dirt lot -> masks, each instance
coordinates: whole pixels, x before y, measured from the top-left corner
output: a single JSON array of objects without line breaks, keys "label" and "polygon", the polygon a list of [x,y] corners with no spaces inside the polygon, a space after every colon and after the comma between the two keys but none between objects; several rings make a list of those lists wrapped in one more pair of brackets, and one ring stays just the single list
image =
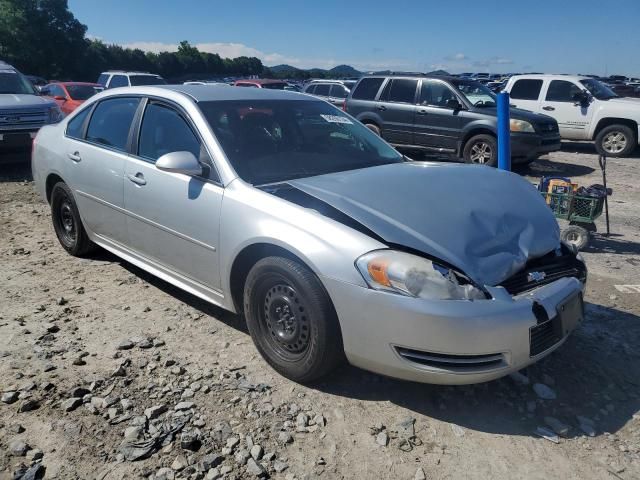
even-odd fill
[{"label": "dirt lot", "polygon": [[[27,166],[0,169],[0,479],[17,478],[32,465],[23,478],[37,478],[46,466],[46,479],[193,478],[359,479],[487,479],[639,479],[640,467],[640,291],[618,285],[640,285],[640,158],[608,161],[609,184],[615,190],[610,205],[613,236],[596,235],[584,255],[590,268],[586,321],[561,349],[526,371],[524,376],[469,387],[445,387],[406,383],[385,378],[346,366],[323,383],[310,388],[292,383],[271,371],[256,353],[241,319],[204,303],[104,252],[82,261],[65,254],[54,237],[47,206],[35,195]],[[546,174],[563,174],[585,185],[601,182],[596,158],[590,145],[572,144],[521,172],[533,178]],[[535,433],[538,426],[563,433],[558,438],[544,439]],[[597,228],[604,230],[604,217]]]}]

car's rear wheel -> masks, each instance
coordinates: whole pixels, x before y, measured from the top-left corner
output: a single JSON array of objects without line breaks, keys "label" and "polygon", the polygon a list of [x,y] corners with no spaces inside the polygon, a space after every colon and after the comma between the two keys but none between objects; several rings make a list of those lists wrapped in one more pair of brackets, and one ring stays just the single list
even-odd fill
[{"label": "car's rear wheel", "polygon": [[302,383],[311,382],[325,375],[343,361],[344,355],[338,319],[328,294],[313,272],[297,261],[281,257],[267,257],[257,262],[248,274],[244,291],[244,310],[249,331],[258,351],[273,368],[287,378]]},{"label": "car's rear wheel", "polygon": [[595,141],[595,145],[598,153],[614,157],[625,157],[630,155],[634,149],[637,143],[633,130],[629,127],[625,125],[611,125],[602,129],[597,135]]},{"label": "car's rear wheel", "polygon": [[82,223],[73,194],[68,186],[63,182],[59,182],[54,185],[51,195],[51,210],[53,226],[58,239],[63,248],[70,254],[76,256],[83,256],[95,249],[95,245],[88,237]]},{"label": "car's rear wheel", "polygon": [[479,134],[470,138],[465,145],[463,151],[463,158],[466,163],[470,163],[481,164],[491,166],[496,166],[497,162],[497,143],[495,137],[485,134]]}]

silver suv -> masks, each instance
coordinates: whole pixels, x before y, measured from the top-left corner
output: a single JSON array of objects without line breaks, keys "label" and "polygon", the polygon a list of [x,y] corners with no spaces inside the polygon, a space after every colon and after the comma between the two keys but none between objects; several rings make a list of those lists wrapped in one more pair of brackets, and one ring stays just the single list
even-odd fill
[{"label": "silver suv", "polygon": [[133,86],[156,85],[162,85],[168,83],[159,75],[146,72],[125,71],[116,70],[112,71],[104,72],[98,78],[97,82],[105,87],[105,89],[112,88]]},{"label": "silver suv", "polygon": [[356,80],[314,80],[305,86],[303,92],[309,94],[319,97],[339,107],[342,107],[351,90],[357,82]]},{"label": "silver suv", "polygon": [[[39,96],[30,81],[12,66],[0,60],[0,151],[19,150],[30,147],[32,140],[40,128],[44,125],[57,122],[62,119],[62,114],[59,108],[53,100]],[[0,156],[0,161],[5,157]]]}]

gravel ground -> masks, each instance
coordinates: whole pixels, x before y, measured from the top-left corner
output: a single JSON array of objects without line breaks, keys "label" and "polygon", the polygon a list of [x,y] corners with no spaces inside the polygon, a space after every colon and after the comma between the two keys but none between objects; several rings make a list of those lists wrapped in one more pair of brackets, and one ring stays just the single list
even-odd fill
[{"label": "gravel ground", "polygon": [[[184,293],[103,251],[86,260],[66,255],[55,240],[47,207],[35,194],[27,166],[0,168],[0,478],[51,478],[68,479],[171,478],[382,479],[550,479],[639,479],[640,473],[640,292],[637,268],[640,264],[640,159],[609,160],[608,180],[615,193],[610,202],[612,236],[595,235],[585,255],[590,271],[586,321],[558,351],[520,374],[485,384],[461,387],[421,385],[388,379],[346,366],[313,388],[297,385],[275,374],[258,356],[241,319]],[[569,176],[585,186],[602,181],[591,145],[571,144],[520,172],[534,180],[545,173]],[[598,219],[598,230],[604,231],[604,218]]]}]

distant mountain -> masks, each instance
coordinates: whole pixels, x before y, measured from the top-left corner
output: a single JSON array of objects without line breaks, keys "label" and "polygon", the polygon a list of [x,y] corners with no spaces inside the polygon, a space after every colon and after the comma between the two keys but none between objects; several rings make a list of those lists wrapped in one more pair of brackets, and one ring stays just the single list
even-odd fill
[{"label": "distant mountain", "polygon": [[359,77],[363,73],[348,65],[339,65],[331,69],[312,68],[308,69],[301,69],[285,64],[281,64],[271,67],[267,67],[273,76],[276,76],[282,78],[308,78],[319,77],[332,78]]}]

